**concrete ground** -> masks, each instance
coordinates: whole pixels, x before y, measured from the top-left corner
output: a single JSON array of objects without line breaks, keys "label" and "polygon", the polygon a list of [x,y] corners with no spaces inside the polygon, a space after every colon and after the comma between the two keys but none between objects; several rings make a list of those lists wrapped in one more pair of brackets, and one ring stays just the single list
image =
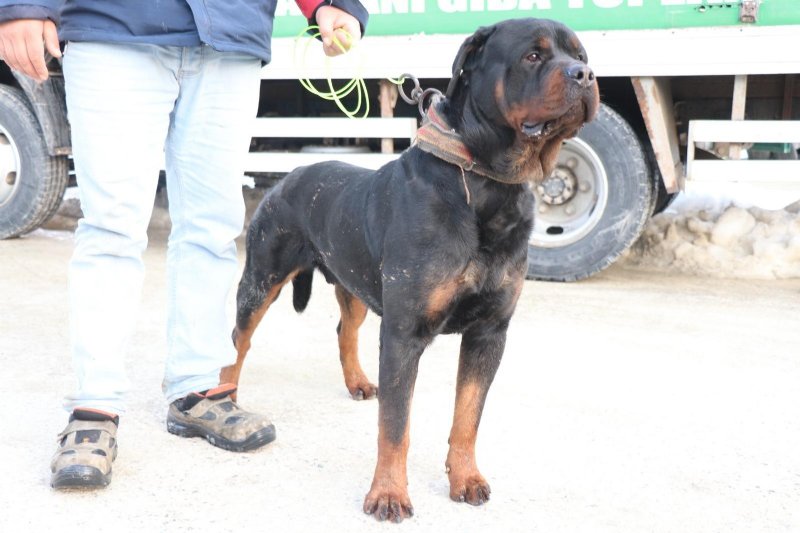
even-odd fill
[{"label": "concrete ground", "polygon": [[[450,501],[444,466],[453,403],[458,337],[440,337],[422,358],[412,412],[409,489],[417,515],[399,526],[378,523],[361,512],[363,497],[369,487],[376,457],[377,401],[352,401],[343,386],[334,331],[339,314],[331,290],[318,278],[308,311],[296,316],[286,295],[273,307],[255,336],[241,385],[240,404],[269,415],[277,426],[278,440],[260,451],[239,455],[217,449],[198,439],[184,440],[167,433],[160,384],[165,348],[164,239],[155,237],[146,255],[148,273],[141,317],[128,360],[134,389],[119,431],[120,450],[111,486],[102,491],[58,493],[49,488],[49,460],[66,418],[59,401],[73,386],[67,349],[66,264],[71,251],[71,233],[38,230],[25,238],[0,242],[0,290],[4,304],[0,326],[0,362],[6,390],[6,429],[0,443],[0,531],[353,531],[732,532],[799,531],[800,522],[800,280],[743,281],[685,277],[616,266],[587,281],[569,284],[527,282],[510,330],[505,357],[488,399],[478,443],[478,464],[492,486],[492,501],[479,509]],[[363,366],[377,380],[377,317],[370,316],[361,334]]]}]

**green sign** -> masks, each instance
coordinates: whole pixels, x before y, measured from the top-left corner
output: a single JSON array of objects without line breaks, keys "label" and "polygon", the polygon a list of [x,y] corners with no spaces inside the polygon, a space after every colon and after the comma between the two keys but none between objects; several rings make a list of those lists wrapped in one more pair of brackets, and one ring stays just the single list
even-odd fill
[{"label": "green sign", "polygon": [[[373,36],[423,34],[470,34],[478,27],[510,18],[535,17],[559,20],[576,30],[601,30],[656,29],[740,25],[740,0],[361,0],[371,14],[367,34]],[[761,0],[756,26],[800,24],[800,0]],[[292,0],[278,0],[274,36],[279,37],[296,36],[307,24]]]}]

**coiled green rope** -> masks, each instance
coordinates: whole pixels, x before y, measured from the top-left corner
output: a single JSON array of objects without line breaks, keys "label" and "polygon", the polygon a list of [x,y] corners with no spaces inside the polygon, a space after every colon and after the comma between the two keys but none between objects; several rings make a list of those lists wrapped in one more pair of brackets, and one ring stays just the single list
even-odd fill
[{"label": "coiled green rope", "polygon": [[[365,118],[369,115],[370,103],[366,82],[360,75],[352,79],[339,88],[334,87],[330,71],[331,67],[330,58],[326,57],[325,61],[326,71],[326,79],[328,90],[318,89],[308,77],[302,77],[298,80],[302,86],[312,94],[328,101],[333,101],[347,118]],[[295,62],[304,67],[309,47],[320,36],[319,27],[315,25],[304,29],[295,37]],[[356,103],[353,109],[348,109],[341,100],[350,95],[354,90],[357,96]],[[344,53],[349,51],[334,35],[333,40],[335,45]],[[393,84],[402,85],[404,78],[395,79],[388,78]],[[298,58],[298,51],[303,40],[305,41],[301,54]],[[356,43],[352,43],[349,53],[353,53]],[[352,37],[345,31],[349,41],[353,41]],[[359,55],[359,59],[363,60],[363,55]]]}]

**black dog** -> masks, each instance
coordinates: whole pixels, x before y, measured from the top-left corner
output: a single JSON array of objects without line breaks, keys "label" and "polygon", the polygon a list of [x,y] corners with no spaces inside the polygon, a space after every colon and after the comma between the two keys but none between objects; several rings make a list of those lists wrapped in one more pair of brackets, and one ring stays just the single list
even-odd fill
[{"label": "black dog", "polygon": [[584,50],[574,33],[558,22],[520,18],[481,28],[464,42],[455,61],[446,98],[431,106],[416,143],[398,158],[375,172],[339,162],[316,164],[293,171],[264,197],[248,230],[246,266],[237,293],[237,325],[233,335],[238,352],[238,362],[222,372],[222,381],[236,383],[255,328],[286,282],[294,283],[294,308],[301,312],[309,301],[313,269],[319,269],[335,288],[342,315],[338,328],[341,360],[347,389],[357,399],[374,397],[378,389],[365,377],[357,358],[357,333],[368,308],[380,315],[379,418],[378,460],[372,486],[365,499],[364,511],[381,519],[401,520],[414,512],[407,492],[406,459],[409,442],[409,412],[420,355],[438,333],[462,333],[454,417],[446,462],[452,499],[478,505],[489,499],[490,488],[476,466],[474,450],[483,404],[503,353],[507,327],[522,288],[526,267],[528,238],[532,225],[533,199],[530,184],[546,177],[553,169],[561,143],[594,117],[598,106],[598,90]]}]

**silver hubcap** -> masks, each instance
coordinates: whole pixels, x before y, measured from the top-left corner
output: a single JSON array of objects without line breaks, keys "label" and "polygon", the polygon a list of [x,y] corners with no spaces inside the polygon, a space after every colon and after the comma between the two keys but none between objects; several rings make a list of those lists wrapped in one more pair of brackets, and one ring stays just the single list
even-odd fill
[{"label": "silver hubcap", "polygon": [[608,179],[602,163],[596,152],[586,143],[577,137],[565,141],[560,152],[557,165],[553,173],[540,184],[533,188],[536,199],[534,217],[534,227],[529,243],[534,246],[549,248],[563,247],[584,238],[598,223],[605,209],[608,198]]},{"label": "silver hubcap", "polygon": [[20,184],[18,172],[20,159],[18,150],[12,138],[2,126],[0,126],[0,207],[10,201]]}]

